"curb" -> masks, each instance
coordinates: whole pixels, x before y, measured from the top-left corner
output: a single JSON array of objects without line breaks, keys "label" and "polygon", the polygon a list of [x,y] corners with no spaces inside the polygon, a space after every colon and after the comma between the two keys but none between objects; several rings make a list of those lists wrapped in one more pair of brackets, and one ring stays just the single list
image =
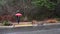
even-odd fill
[{"label": "curb", "polygon": [[60,25],[60,23],[50,23],[48,24],[42,24],[45,25]]},{"label": "curb", "polygon": [[13,26],[0,26],[0,28],[13,28]]},{"label": "curb", "polygon": [[[38,26],[38,25],[33,24],[35,25],[29,24],[28,25],[26,24],[24,25],[18,25],[6,26],[0,26],[0,28],[12,28],[21,27],[25,27],[34,26]],[[43,26],[55,25],[60,25],[60,23],[51,23],[49,24],[45,24],[39,26]]]}]

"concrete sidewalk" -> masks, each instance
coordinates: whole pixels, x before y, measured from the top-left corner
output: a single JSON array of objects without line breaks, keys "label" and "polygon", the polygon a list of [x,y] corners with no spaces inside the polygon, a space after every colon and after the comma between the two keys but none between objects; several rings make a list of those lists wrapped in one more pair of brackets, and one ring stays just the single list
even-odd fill
[{"label": "concrete sidewalk", "polygon": [[[19,24],[30,24],[33,22],[19,22]],[[17,22],[13,22],[15,23],[11,23],[14,24],[18,24]]]},{"label": "concrete sidewalk", "polygon": [[32,26],[31,22],[20,22],[19,24],[17,23],[12,23],[14,27],[21,27]]},{"label": "concrete sidewalk", "polygon": [[[33,26],[31,23],[32,22],[20,22],[19,24],[17,23],[11,23],[14,25],[10,26],[0,26],[0,28],[10,28],[21,27]],[[60,23],[51,23],[47,24],[42,24],[45,25],[53,25],[60,24]],[[38,25],[37,24],[37,26],[38,26]]]},{"label": "concrete sidewalk", "polygon": [[[32,22],[20,22],[19,24],[14,22],[15,23],[11,23],[14,25],[10,26],[0,26],[0,28],[10,28],[21,27],[33,26],[31,23]],[[0,22],[0,24],[1,24],[1,23]]]}]

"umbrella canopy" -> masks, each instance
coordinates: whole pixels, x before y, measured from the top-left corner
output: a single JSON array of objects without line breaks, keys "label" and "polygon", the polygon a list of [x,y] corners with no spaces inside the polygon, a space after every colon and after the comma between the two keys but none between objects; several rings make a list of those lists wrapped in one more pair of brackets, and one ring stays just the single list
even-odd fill
[{"label": "umbrella canopy", "polygon": [[14,15],[16,16],[22,16],[22,14],[21,13],[17,13],[17,14]]}]

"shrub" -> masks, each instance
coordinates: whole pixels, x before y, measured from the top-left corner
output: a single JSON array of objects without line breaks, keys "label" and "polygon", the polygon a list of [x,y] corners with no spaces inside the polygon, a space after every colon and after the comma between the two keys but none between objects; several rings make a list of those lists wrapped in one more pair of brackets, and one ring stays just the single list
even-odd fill
[{"label": "shrub", "polygon": [[5,21],[3,21],[3,25],[5,26],[9,26],[13,24],[9,23],[9,21],[7,20]]}]

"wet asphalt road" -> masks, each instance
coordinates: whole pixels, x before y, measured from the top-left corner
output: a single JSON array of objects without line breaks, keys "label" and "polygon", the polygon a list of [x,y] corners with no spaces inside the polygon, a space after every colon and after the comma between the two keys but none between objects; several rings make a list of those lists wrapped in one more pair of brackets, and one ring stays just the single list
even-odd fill
[{"label": "wet asphalt road", "polygon": [[34,26],[36,27],[32,26],[28,27],[23,27],[11,28],[0,28],[0,34],[60,34],[60,25],[49,25],[47,26]]}]

